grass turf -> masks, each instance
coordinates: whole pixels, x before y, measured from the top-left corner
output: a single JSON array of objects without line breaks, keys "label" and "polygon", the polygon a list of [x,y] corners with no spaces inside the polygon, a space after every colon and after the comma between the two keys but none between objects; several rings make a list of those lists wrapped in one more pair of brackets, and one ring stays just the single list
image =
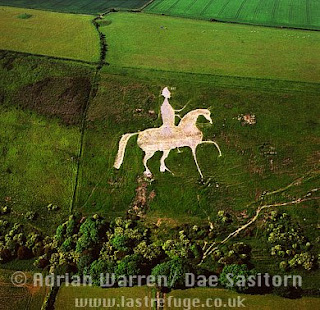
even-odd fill
[{"label": "grass turf", "polygon": [[262,0],[196,0],[156,0],[146,7],[145,11],[153,13],[193,18],[202,19],[215,19],[223,21],[245,23],[282,27],[280,26],[312,29],[320,29],[320,21],[319,17],[320,11],[320,5],[318,0]]},{"label": "grass turf", "polygon": [[[109,74],[102,74],[98,93],[90,105],[81,167],[77,207],[85,213],[99,212],[113,216],[124,214],[133,199],[136,186],[136,177],[144,171],[142,163],[143,154],[136,144],[136,137],[129,141],[123,165],[118,172],[112,168],[117,149],[117,145],[122,134],[160,126],[161,119],[150,116],[148,111],[153,110],[158,113],[163,98],[159,96],[161,88],[167,85],[174,87],[171,103],[177,109],[190,102],[183,114],[195,108],[211,108],[214,126],[210,126],[203,120],[199,119],[199,125],[206,139],[216,139],[222,150],[224,156],[218,159],[215,147],[200,146],[197,153],[200,166],[207,181],[204,185],[199,183],[199,177],[190,151],[186,148],[181,155],[175,150],[171,152],[167,160],[167,165],[176,175],[159,173],[159,161],[161,154],[157,154],[148,162],[156,180],[151,187],[156,191],[156,198],[150,203],[149,216],[172,218],[181,222],[213,215],[219,210],[242,211],[245,205],[266,190],[276,189],[289,183],[295,178],[313,168],[317,162],[317,114],[316,109],[320,94],[316,90],[312,91],[313,84],[302,84],[306,91],[290,89],[291,82],[281,89],[275,89],[272,82],[265,81],[263,90],[257,89],[256,80],[248,78],[241,86],[235,87],[233,78],[228,82],[226,77],[219,84],[219,78],[206,76],[170,74],[170,78],[155,71],[134,70],[135,77],[116,75],[109,67]],[[237,118],[240,113],[255,113],[258,121],[254,127],[241,126]],[[274,156],[264,155],[263,145],[274,147],[278,154]],[[143,110],[137,114],[137,109]]]},{"label": "grass turf", "polygon": [[[81,109],[74,109],[74,106],[81,107],[86,99],[85,95],[79,98],[79,93],[89,91],[78,86],[77,94],[71,93],[72,87],[71,79],[81,77],[86,78],[90,77],[92,68],[32,57],[18,56],[12,53],[1,53],[1,78],[0,91],[1,95],[0,114],[0,194],[1,204],[5,202],[11,206],[13,212],[7,217],[15,222],[19,221],[32,228],[34,226],[47,233],[52,233],[60,222],[68,216],[70,203],[72,199],[80,137],[79,123],[64,123],[62,113],[60,118],[52,113],[57,113],[61,104],[67,103],[70,108],[60,112],[76,116],[74,120],[79,120]],[[24,214],[30,210],[38,212],[39,216],[34,222],[28,221],[24,218]],[[50,203],[60,206],[60,211],[51,213],[45,207]],[[37,113],[36,109],[42,106],[47,108]],[[33,108],[27,104],[29,99],[34,104]],[[44,81],[55,81],[52,83],[44,83]],[[54,107],[50,106],[54,101]]]},{"label": "grass turf", "polygon": [[[221,299],[222,307],[227,309],[234,308],[233,304],[238,297],[242,300],[247,309],[282,309],[289,306],[294,310],[302,309],[309,310],[317,308],[320,302],[319,298],[305,297],[298,299],[292,300],[270,295],[255,295],[241,294],[224,289],[210,288],[195,288],[197,289],[178,290],[174,290],[166,294],[165,298],[164,309],[192,309],[192,299],[200,301],[200,308],[208,309],[209,305],[213,304],[215,298]],[[76,309],[75,302],[76,298],[80,299],[83,298],[83,302],[86,297],[89,305],[89,299],[96,299],[95,309],[103,309],[109,303],[109,307],[115,304],[120,309],[125,309],[135,306],[144,309],[152,309],[151,298],[155,298],[151,288],[144,287],[120,288],[103,289],[98,287],[67,287],[63,286],[59,291],[55,304],[55,310],[65,309],[66,305],[68,309]],[[209,304],[206,304],[206,300],[210,298]],[[216,300],[217,306],[220,301]],[[101,304],[99,307],[99,300],[101,300]]]},{"label": "grass turf", "polygon": [[[95,304],[94,309],[102,309],[105,307],[121,309],[135,308],[129,305],[129,300],[140,299],[141,303],[140,305],[134,304],[140,309],[153,309],[149,306],[151,298],[154,298],[153,294],[152,289],[147,287],[113,288],[104,289],[99,287],[85,287],[87,286],[79,287],[63,286],[59,291],[54,305],[56,310],[69,309],[77,309],[75,302],[76,298],[78,299],[87,299],[87,300],[96,298],[98,303]],[[148,297],[149,305],[144,303],[144,298]],[[101,302],[101,308],[99,305],[99,300],[106,299],[105,303]]]},{"label": "grass turf", "polygon": [[15,271],[12,271],[0,269],[0,285],[1,307],[2,310],[16,310],[21,309],[28,310],[41,309],[41,307],[48,289],[47,287],[33,287],[32,278],[32,273],[26,273],[27,277],[27,286],[21,287],[17,287],[12,284],[10,278]]},{"label": "grass turf", "polygon": [[176,307],[167,305],[164,309],[185,309],[183,302],[183,298],[185,303],[190,303],[192,299],[200,298],[200,305],[205,305],[202,307],[206,308],[206,301],[209,297],[213,304],[215,297],[217,306],[222,301],[222,308],[231,309],[235,307],[238,296],[242,299],[246,309],[261,309],[265,310],[273,309],[278,310],[288,307],[294,310],[298,310],[302,309],[307,310],[311,310],[319,307],[320,302],[320,298],[305,297],[292,300],[270,295],[257,295],[241,294],[223,289],[201,288],[195,288],[197,289],[179,290],[174,290],[167,295],[167,298],[176,298],[177,302],[180,298],[181,304]]},{"label": "grass turf", "polygon": [[15,7],[36,9],[61,12],[83,14],[94,14],[103,13],[110,9],[114,8],[121,9],[136,9],[140,8],[146,4],[149,0],[71,0],[67,1],[55,0],[45,0],[47,1],[39,0],[0,0],[0,5],[7,6],[11,6]]},{"label": "grass turf", "polygon": [[300,81],[320,82],[320,68],[319,64],[320,58],[320,33],[296,30],[277,29],[244,25],[233,25],[221,23],[215,23],[170,17],[156,16],[148,14],[118,13],[112,13],[104,17],[112,23],[99,29],[107,36],[108,48],[107,61],[113,66],[151,69],[171,71],[234,76]]},{"label": "grass turf", "polygon": [[[97,62],[99,59],[99,39],[98,34],[91,22],[92,16],[68,14],[59,13],[8,7],[0,7],[0,22],[1,32],[0,43],[1,49],[58,57],[80,60],[91,62]],[[20,18],[24,14],[32,15],[28,18]]]}]

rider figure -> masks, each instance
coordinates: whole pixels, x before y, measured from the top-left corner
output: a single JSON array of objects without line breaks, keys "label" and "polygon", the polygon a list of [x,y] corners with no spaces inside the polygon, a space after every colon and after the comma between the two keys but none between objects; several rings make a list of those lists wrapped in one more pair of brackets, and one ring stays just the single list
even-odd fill
[{"label": "rider figure", "polygon": [[174,110],[172,106],[170,104],[168,99],[171,97],[171,93],[167,87],[165,87],[162,91],[162,96],[165,98],[163,103],[161,106],[161,115],[163,123],[162,128],[164,129],[164,133],[168,135],[172,133],[172,129],[175,125],[175,118],[176,116],[181,117],[177,114],[175,114],[175,112],[179,112],[183,110],[185,107],[179,110]]},{"label": "rider figure", "polygon": [[162,92],[162,96],[165,98],[163,103],[161,106],[161,115],[163,123],[163,127],[170,127],[168,128],[175,126],[175,111],[170,104],[168,99],[171,97],[170,91],[169,91],[167,87],[165,87]]}]

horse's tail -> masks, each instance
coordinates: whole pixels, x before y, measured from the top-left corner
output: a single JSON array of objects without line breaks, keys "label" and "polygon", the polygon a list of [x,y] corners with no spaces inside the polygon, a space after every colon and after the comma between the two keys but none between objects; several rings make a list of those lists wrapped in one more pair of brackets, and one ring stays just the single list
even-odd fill
[{"label": "horse's tail", "polygon": [[119,143],[118,151],[114,164],[114,168],[118,169],[121,167],[123,160],[125,152],[125,150],[128,140],[133,136],[138,134],[138,132],[136,133],[130,133],[122,135],[122,136]]}]

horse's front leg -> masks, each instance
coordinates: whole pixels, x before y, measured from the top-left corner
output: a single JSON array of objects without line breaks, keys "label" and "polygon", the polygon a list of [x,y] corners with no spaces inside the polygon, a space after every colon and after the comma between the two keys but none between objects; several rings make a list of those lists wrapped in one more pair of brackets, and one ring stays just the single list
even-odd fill
[{"label": "horse's front leg", "polygon": [[163,154],[160,160],[160,172],[164,172],[167,171],[171,173],[173,174],[171,175],[175,175],[170,171],[171,170],[167,168],[165,164],[165,160],[168,156],[170,152],[170,150],[166,150],[162,152],[164,153]]},{"label": "horse's front leg", "polygon": [[151,178],[152,174],[147,165],[147,161],[153,156],[155,152],[153,151],[145,151],[145,155],[143,161],[143,163],[145,168],[144,175]]},{"label": "horse's front leg", "polygon": [[219,145],[214,141],[209,140],[207,141],[203,141],[199,143],[202,144],[214,144],[218,150],[219,152],[219,157],[223,156],[222,155]]}]

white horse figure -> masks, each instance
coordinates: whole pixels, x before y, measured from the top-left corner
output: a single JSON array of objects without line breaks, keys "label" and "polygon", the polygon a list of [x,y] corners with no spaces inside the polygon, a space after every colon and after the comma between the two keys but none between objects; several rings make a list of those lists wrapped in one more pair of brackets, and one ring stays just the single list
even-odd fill
[{"label": "white horse figure", "polygon": [[177,126],[174,125],[170,128],[171,130],[170,134],[164,132],[162,126],[158,128],[151,128],[140,132],[124,134],[121,138],[114,166],[118,170],[121,166],[124,158],[125,150],[128,141],[133,135],[138,135],[137,144],[143,150],[145,154],[143,161],[145,169],[144,174],[147,176],[153,176],[147,165],[147,161],[158,151],[162,151],[163,155],[160,161],[160,171],[163,172],[168,171],[172,173],[165,165],[165,160],[168,156],[171,150],[180,147],[189,147],[191,148],[194,160],[201,178],[203,178],[203,175],[200,169],[196,156],[196,149],[198,145],[207,143],[210,144],[214,144],[217,148],[219,152],[219,156],[222,156],[221,151],[217,143],[210,140],[206,141],[202,141],[203,137],[203,133],[197,128],[196,123],[199,116],[204,116],[212,125],[211,112],[207,109],[196,109],[186,114],[181,120]]}]

